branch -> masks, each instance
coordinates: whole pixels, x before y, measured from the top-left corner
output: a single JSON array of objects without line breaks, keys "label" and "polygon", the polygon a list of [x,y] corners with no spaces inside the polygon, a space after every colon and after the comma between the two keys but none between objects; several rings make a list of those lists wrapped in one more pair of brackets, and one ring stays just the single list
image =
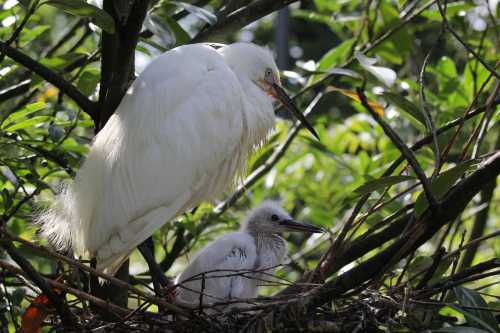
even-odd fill
[{"label": "branch", "polygon": [[15,61],[37,74],[74,100],[78,106],[94,120],[97,118],[97,110],[95,104],[84,95],[74,86],[66,80],[64,78],[47,67],[36,61],[30,57],[5,43],[0,41],[0,51]]},{"label": "branch", "polygon": [[[426,296],[449,289],[455,286],[463,283],[468,280],[472,276],[477,276],[477,274],[496,268],[500,267],[500,259],[496,258],[491,259],[460,271],[457,273],[441,281],[430,287],[426,290],[421,291],[418,296],[420,297],[425,295]],[[498,272],[494,273],[497,274]]]},{"label": "branch", "polygon": [[15,85],[0,91],[0,103],[6,101],[11,98],[19,95],[24,93],[28,91],[31,84],[31,80],[29,79],[21,82]]},{"label": "branch", "polygon": [[362,90],[358,88],[357,92],[360,98],[361,102],[365,108],[372,116],[382,128],[384,132],[391,140],[412,167],[421,182],[426,196],[430,206],[432,210],[438,205],[437,201],[432,193],[429,180],[417,160],[415,155],[411,149],[406,145],[395,131],[374,111],[368,103],[367,99]]},{"label": "branch", "polygon": [[192,39],[191,43],[195,43],[213,41],[222,41],[226,35],[238,30],[242,28],[250,23],[259,19],[292,3],[298,0],[258,0],[243,8],[232,13],[222,20],[208,29],[199,33],[199,34]]},{"label": "branch", "polygon": [[[320,305],[335,297],[342,295],[345,292],[365,282],[379,274],[381,269],[398,254],[404,255],[412,252],[432,237],[440,228],[456,218],[465,208],[470,201],[484,186],[486,182],[496,178],[500,173],[500,152],[498,152],[491,157],[477,170],[471,175],[463,180],[451,189],[440,204],[435,214],[429,214],[429,209],[422,217],[421,222],[414,225],[413,231],[406,234],[386,249],[330,282],[324,285],[313,303]],[[404,254],[399,250],[404,247]]]},{"label": "branch", "polygon": [[[344,253],[336,253],[331,251],[332,247],[327,252],[323,258],[315,271],[306,273],[295,285],[284,289],[280,294],[290,294],[299,292],[303,289],[300,283],[309,281],[315,278],[320,272],[322,278],[326,278],[337,272],[341,268],[351,262],[362,257],[364,255],[389,241],[402,233],[405,229],[410,216],[404,216],[379,233],[373,234],[369,231],[359,237],[349,245],[344,247]],[[468,113],[465,117],[461,117],[449,122],[445,125],[437,130],[438,136],[461,124],[464,119],[467,120],[485,112],[487,106],[482,106]],[[426,145],[432,142],[434,136],[428,135],[411,146],[412,151],[417,151]],[[404,156],[400,156],[396,161],[394,161],[381,177],[390,176],[399,165],[405,160]],[[369,197],[368,193],[358,201],[357,206],[362,207]],[[349,219],[354,220],[357,214],[355,208]],[[500,103],[500,99],[495,101],[496,105]]]},{"label": "branch", "polygon": [[[68,286],[62,283],[49,279],[41,277],[42,280],[53,288],[70,293],[74,295],[78,298],[89,302],[96,305],[101,308],[123,316],[129,314],[131,310],[120,307],[96,297],[86,293],[82,291]],[[22,270],[10,264],[4,260],[0,260],[0,267],[1,267],[14,274],[23,276],[29,279],[30,278],[28,274]],[[121,319],[120,317],[117,318]]]},{"label": "branch", "polygon": [[9,241],[1,240],[1,245],[9,255],[19,266],[23,270],[25,275],[39,287],[43,294],[45,294],[56,309],[61,318],[62,322],[69,327],[74,327],[76,324],[72,314],[68,307],[60,297],[54,293],[51,287],[47,283],[45,279],[39,275],[33,267],[15,248]]},{"label": "branch", "polygon": [[101,129],[117,108],[131,81],[134,77],[135,48],[139,39],[141,28],[147,12],[149,0],[134,0],[130,8],[130,14],[124,24],[120,25],[121,20],[118,14],[115,10],[115,2],[118,0],[104,0],[102,8],[114,18],[116,26],[116,31],[113,35],[103,31],[101,45],[102,52],[101,73],[101,77],[99,97],[99,103],[101,111],[96,127],[97,130]]},{"label": "branch", "polygon": [[[484,205],[485,207],[477,214],[473,224],[472,230],[470,234],[469,243],[483,236],[484,231],[488,220],[490,206],[492,202],[494,191],[496,187],[496,179],[493,179],[491,182],[487,183],[485,187],[481,192],[481,197],[479,205]],[[467,248],[461,261],[458,271],[462,271],[471,265],[474,259],[476,253],[479,247],[479,243],[475,243]]]},{"label": "branch", "polygon": [[447,18],[443,8],[439,0],[436,1],[441,16],[443,20],[443,24],[445,25],[447,29],[463,47],[475,57],[488,71],[498,79],[500,79],[500,77],[496,70],[483,60],[466,42],[462,40],[460,36],[452,29]]},{"label": "branch", "polygon": [[380,275],[387,267],[386,263],[391,262],[414,251],[431,238],[441,227],[454,220],[462,212],[473,197],[484,187],[484,183],[496,178],[500,173],[500,151],[491,157],[477,170],[471,175],[467,177],[451,189],[439,204],[435,213],[431,213],[429,209],[423,214],[419,222],[414,224],[411,232],[406,233],[387,248],[331,281],[305,295],[295,302],[291,302],[266,315],[263,320],[265,324],[271,324],[275,322],[296,318],[297,313],[303,313],[308,308],[314,308],[326,303],[350,290],[355,288]]},{"label": "branch", "polygon": [[2,232],[6,237],[12,241],[20,242],[22,244],[32,249],[39,254],[57,259],[67,263],[71,266],[85,271],[100,278],[102,278],[119,287],[127,290],[154,304],[161,306],[177,314],[187,316],[188,314],[178,307],[152,295],[149,295],[125,282],[110,275],[103,273],[83,264],[78,261],[50,250],[47,248],[30,242],[17,236],[10,234],[8,231],[4,230]]}]

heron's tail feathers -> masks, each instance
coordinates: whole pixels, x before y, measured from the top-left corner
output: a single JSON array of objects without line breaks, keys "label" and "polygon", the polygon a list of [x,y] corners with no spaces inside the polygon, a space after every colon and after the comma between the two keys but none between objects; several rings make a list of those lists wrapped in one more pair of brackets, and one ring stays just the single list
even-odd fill
[{"label": "heron's tail feathers", "polygon": [[58,250],[65,251],[70,250],[75,248],[75,240],[74,235],[78,222],[74,220],[76,217],[72,209],[74,198],[70,186],[65,186],[52,204],[51,207],[43,211],[37,216],[35,220],[41,227],[41,235],[47,239]]}]

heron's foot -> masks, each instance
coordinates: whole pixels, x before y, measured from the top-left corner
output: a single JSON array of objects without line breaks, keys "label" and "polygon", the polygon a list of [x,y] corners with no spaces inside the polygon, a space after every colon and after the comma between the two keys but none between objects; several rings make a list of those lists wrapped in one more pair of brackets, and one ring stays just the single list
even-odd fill
[{"label": "heron's foot", "polygon": [[175,291],[175,285],[172,279],[168,278],[164,275],[159,272],[156,274],[152,274],[152,280],[155,293],[158,297],[166,298],[167,302],[174,302],[176,294]]}]

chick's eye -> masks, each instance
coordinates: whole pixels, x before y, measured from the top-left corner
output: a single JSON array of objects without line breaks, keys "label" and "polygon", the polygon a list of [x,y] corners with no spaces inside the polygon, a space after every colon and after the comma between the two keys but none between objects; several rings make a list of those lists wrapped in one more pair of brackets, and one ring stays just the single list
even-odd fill
[{"label": "chick's eye", "polygon": [[279,220],[279,218],[276,214],[272,214],[274,215],[271,215],[271,220],[275,222]]}]

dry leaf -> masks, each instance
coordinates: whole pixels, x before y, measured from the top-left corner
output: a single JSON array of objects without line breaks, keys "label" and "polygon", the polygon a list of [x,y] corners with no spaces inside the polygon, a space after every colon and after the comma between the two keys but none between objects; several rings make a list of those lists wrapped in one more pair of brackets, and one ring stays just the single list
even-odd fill
[{"label": "dry leaf", "polygon": [[[341,89],[333,86],[329,86],[331,87],[328,87],[328,91],[337,91],[350,98],[358,102],[359,103],[361,103],[361,99],[356,91],[351,90]],[[381,104],[374,100],[368,100],[368,104],[379,116],[383,117],[385,113],[384,108]]]}]

